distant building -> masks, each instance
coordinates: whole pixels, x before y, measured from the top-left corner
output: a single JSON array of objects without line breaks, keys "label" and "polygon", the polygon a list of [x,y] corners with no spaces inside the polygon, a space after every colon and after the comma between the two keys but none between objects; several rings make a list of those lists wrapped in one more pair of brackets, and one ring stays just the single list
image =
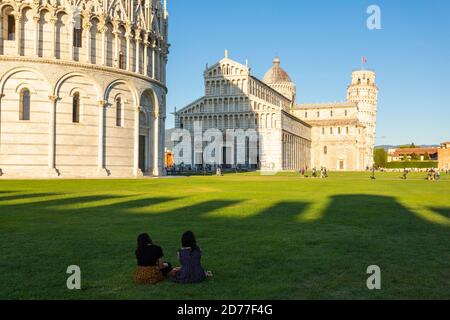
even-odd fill
[{"label": "distant building", "polygon": [[441,170],[450,170],[450,142],[444,142],[438,150],[438,155],[439,163],[438,168]]},{"label": "distant building", "polygon": [[[438,161],[438,148],[400,148],[396,149],[388,149],[388,162],[404,161],[405,157],[412,161],[415,154],[418,158],[418,161]],[[428,160],[426,155],[430,158]]]}]

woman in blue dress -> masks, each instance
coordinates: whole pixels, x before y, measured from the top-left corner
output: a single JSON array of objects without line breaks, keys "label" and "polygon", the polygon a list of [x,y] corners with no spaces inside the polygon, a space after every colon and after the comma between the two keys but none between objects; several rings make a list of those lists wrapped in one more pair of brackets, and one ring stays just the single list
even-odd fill
[{"label": "woman in blue dress", "polygon": [[179,250],[178,254],[181,265],[181,268],[177,272],[175,278],[175,282],[180,283],[196,283],[203,282],[208,277],[212,276],[212,272],[205,272],[201,264],[201,258],[202,254],[201,250],[197,245],[195,236],[192,231],[188,231],[183,234],[182,239],[182,249]]}]

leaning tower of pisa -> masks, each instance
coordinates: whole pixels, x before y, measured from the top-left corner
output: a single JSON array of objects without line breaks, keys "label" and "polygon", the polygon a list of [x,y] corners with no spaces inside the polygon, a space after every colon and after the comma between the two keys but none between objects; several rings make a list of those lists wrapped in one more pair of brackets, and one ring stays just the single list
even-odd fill
[{"label": "leaning tower of pisa", "polygon": [[165,1],[157,0],[0,0],[0,177],[94,177],[99,176],[122,177],[163,174],[164,160],[164,134],[166,111],[166,68],[168,52],[168,15]]},{"label": "leaning tower of pisa", "polygon": [[364,167],[371,167],[374,162],[373,158],[375,145],[376,135],[377,109],[378,103],[378,88],[375,82],[376,78],[376,74],[375,71],[367,70],[357,70],[352,73],[352,83],[348,88],[347,97],[348,101],[354,102],[358,108],[358,119],[365,127],[365,141],[363,141],[365,151],[364,154],[364,161],[363,163]]}]

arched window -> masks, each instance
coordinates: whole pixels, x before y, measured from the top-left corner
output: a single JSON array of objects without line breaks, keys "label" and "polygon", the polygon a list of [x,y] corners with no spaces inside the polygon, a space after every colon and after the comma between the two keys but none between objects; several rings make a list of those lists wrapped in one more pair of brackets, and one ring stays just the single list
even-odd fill
[{"label": "arched window", "polygon": [[327,155],[328,151],[328,149],[326,145],[324,148],[324,154]]},{"label": "arched window", "polygon": [[75,123],[79,123],[80,121],[80,95],[77,91],[76,93],[74,93],[72,100],[72,122]]},{"label": "arched window", "polygon": [[124,69],[126,68],[125,63],[124,55],[121,51],[119,54],[119,67],[120,69]]},{"label": "arched window", "polygon": [[30,101],[31,103],[30,95],[30,91],[26,88],[21,90],[20,95],[19,117],[20,120],[30,120]]},{"label": "arched window", "polygon": [[73,46],[79,48],[83,47],[82,46],[82,29],[83,21],[81,16],[77,16],[79,23],[74,27],[73,36]]},{"label": "arched window", "polygon": [[117,98],[116,103],[116,126],[121,127],[123,126],[122,115],[122,108],[123,110],[122,104],[122,100],[121,98]]},{"label": "arched window", "polygon": [[15,19],[14,15],[10,14],[7,18],[7,40],[15,40]]}]

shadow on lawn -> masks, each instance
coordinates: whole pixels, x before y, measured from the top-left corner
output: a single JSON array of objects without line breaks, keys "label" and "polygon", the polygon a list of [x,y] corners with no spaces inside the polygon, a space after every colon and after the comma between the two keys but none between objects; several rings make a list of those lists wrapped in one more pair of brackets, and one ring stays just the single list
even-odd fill
[{"label": "shadow on lawn", "polygon": [[440,215],[449,219],[450,219],[450,208],[440,207],[430,207],[429,209]]},{"label": "shadow on lawn", "polygon": [[[8,241],[14,241],[13,249],[3,250],[8,260],[21,264],[9,267],[8,274],[20,283],[20,265],[29,265],[39,259],[35,252],[43,252],[57,244],[62,247],[58,255],[46,257],[46,262],[56,270],[62,269],[74,261],[87,267],[93,281],[110,279],[98,287],[112,286],[118,281],[130,290],[134,290],[130,278],[135,264],[134,253],[136,236],[142,232],[149,232],[155,240],[165,248],[169,260],[173,260],[182,232],[193,229],[205,254],[205,264],[216,272],[215,286],[221,288],[221,296],[209,296],[215,298],[319,298],[384,297],[410,298],[448,294],[445,280],[429,271],[438,268],[439,272],[450,269],[450,245],[448,241],[449,228],[422,220],[390,196],[355,195],[332,196],[320,220],[299,223],[298,218],[311,204],[298,201],[283,201],[245,219],[219,215],[221,210],[241,210],[238,205],[245,200],[210,200],[170,209],[170,203],[184,198],[154,197],[135,199],[114,195],[86,196],[44,200],[20,204],[0,204],[0,219],[16,217],[22,221],[17,234]],[[382,293],[369,293],[365,286],[367,266],[377,264],[386,272],[383,282],[386,286]],[[449,217],[449,208],[433,208],[436,213]],[[412,273],[417,284],[411,285],[407,279]],[[106,293],[96,292],[98,297],[117,297]],[[196,293],[202,298],[209,298],[207,291]],[[28,289],[24,283],[23,288],[14,288],[26,294]],[[37,266],[37,276],[31,281],[41,281]],[[87,289],[95,290],[95,285],[90,286],[88,281]],[[117,201],[109,204],[100,203],[109,200]],[[89,203],[98,205],[81,207]],[[31,240],[35,247],[28,247]],[[232,295],[239,291],[240,297]],[[63,210],[66,205],[72,209]],[[66,278],[62,272],[61,281]],[[27,215],[31,211],[36,215]],[[416,288],[422,288],[419,294]]]}]

